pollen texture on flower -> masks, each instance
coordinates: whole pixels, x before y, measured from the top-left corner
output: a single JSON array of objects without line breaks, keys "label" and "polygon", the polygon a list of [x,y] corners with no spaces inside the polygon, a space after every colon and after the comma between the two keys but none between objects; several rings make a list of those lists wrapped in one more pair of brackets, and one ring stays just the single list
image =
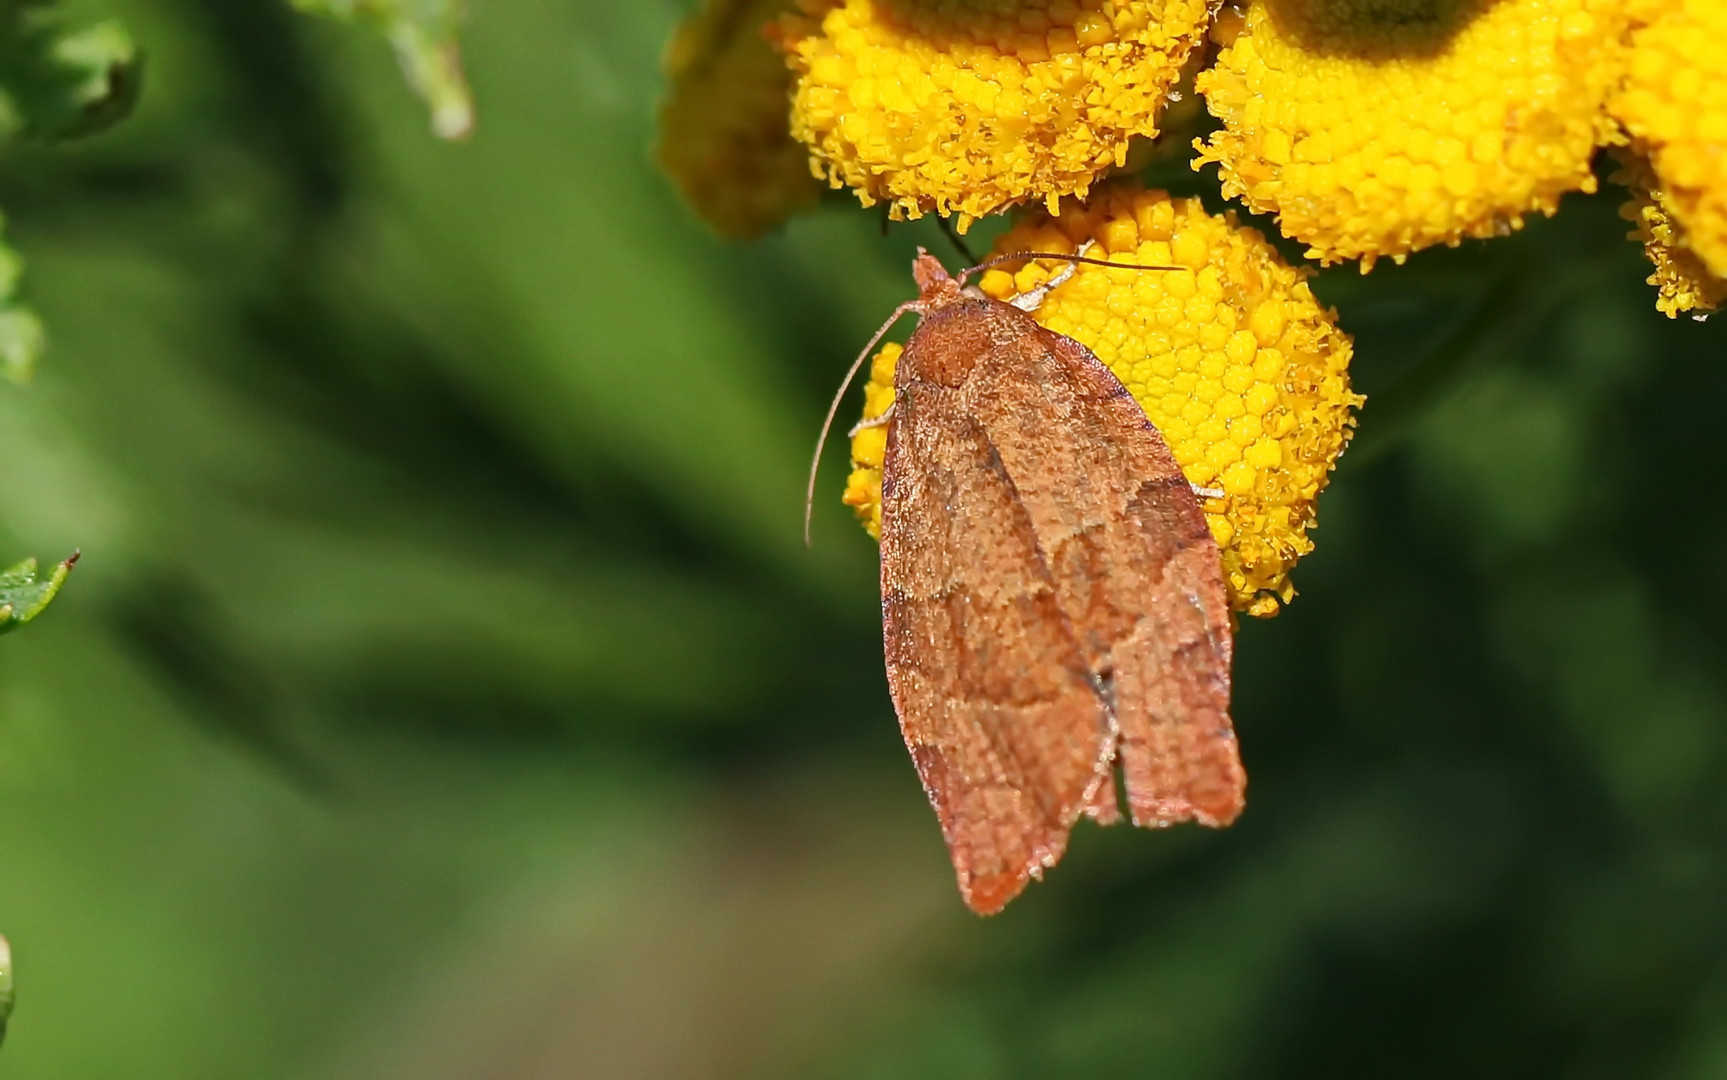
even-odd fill
[{"label": "pollen texture on flower", "polygon": [[[1223,491],[1222,497],[1202,500],[1213,535],[1220,545],[1233,607],[1254,615],[1270,616],[1295,594],[1288,575],[1298,559],[1313,548],[1306,531],[1315,523],[1315,499],[1353,431],[1352,410],[1363,400],[1349,389],[1350,342],[1308,290],[1304,270],[1287,266],[1258,232],[1206,212],[1199,203],[1125,185],[1109,185],[1085,207],[1069,206],[1058,219],[1041,212],[1028,215],[996,244],[996,251],[1078,252],[1124,262],[1182,267],[1171,272],[1081,266],[1033,312],[1039,322],[1086,345],[1121,379],[1165,439],[1192,484]],[[879,525],[881,468],[886,442],[886,426],[862,427],[852,440],[854,470],[845,496],[874,535]],[[1046,262],[987,272],[978,284],[998,300],[1032,290],[1062,266]],[[892,372],[900,347],[888,346],[874,359],[864,417],[880,417],[892,402]]]},{"label": "pollen texture on flower", "polygon": [[1676,220],[1666,193],[1662,191],[1646,159],[1627,149],[1619,154],[1623,167],[1612,179],[1627,185],[1633,198],[1621,208],[1621,215],[1638,226],[1630,237],[1641,241],[1655,270],[1646,281],[1658,288],[1657,309],[1672,318],[1683,312],[1708,313],[1727,303],[1727,279],[1712,273],[1689,244],[1685,228]]},{"label": "pollen texture on flower", "polygon": [[1727,5],[1720,0],[1671,0],[1664,14],[1636,34],[1624,92],[1615,99],[1612,108],[1652,164],[1661,207],[1683,230],[1682,242],[1716,278],[1727,277]]},{"label": "pollen texture on flower", "polygon": [[887,440],[887,425],[879,422],[886,414],[894,399],[893,377],[896,364],[903,351],[901,344],[891,342],[884,345],[872,360],[869,379],[866,385],[862,420],[851,436],[852,467],[842,501],[855,510],[869,535],[879,540],[880,536],[882,474]]},{"label": "pollen texture on flower", "polygon": [[810,147],[812,169],[834,187],[851,187],[865,205],[886,201],[894,218],[958,214],[962,230],[971,220],[1021,202],[1084,194],[1103,172],[1124,163],[1132,136],[1155,134],[1158,114],[1209,19],[1209,0],[802,0],[804,14],[780,21],[780,40],[797,75],[791,130]]},{"label": "pollen texture on flower", "polygon": [[766,22],[790,9],[793,0],[709,0],[682,24],[667,49],[665,63],[670,89],[661,111],[657,158],[697,214],[720,235],[735,239],[753,239],[815,202],[820,187],[809,176],[805,149],[790,136],[788,122],[791,76],[777,50],[763,34]]},{"label": "pollen texture on flower", "polygon": [[1201,150],[1200,160],[1219,163],[1225,195],[1239,196],[1255,211],[1276,213],[1285,234],[1309,245],[1309,255],[1327,261],[1399,257],[1434,244],[1491,236],[1519,227],[1528,212],[1553,213],[1563,193],[1596,188],[1590,165],[1594,148],[1620,137],[1606,112],[1606,98],[1621,76],[1633,0],[1249,0],[1244,12],[1225,11],[1212,33],[1222,46],[1216,65],[1200,75],[1196,84],[1224,125]]}]

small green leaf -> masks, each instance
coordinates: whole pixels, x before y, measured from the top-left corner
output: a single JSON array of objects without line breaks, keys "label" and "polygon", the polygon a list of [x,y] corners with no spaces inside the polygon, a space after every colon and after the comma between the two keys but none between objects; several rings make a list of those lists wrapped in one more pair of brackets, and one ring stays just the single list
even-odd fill
[{"label": "small green leaf", "polygon": [[444,139],[461,139],[472,131],[475,109],[461,59],[457,32],[463,15],[463,0],[292,0],[300,10],[346,20],[362,19],[380,27],[391,43],[410,87],[428,104],[433,132]]},{"label": "small green leaf", "polygon": [[56,596],[79,557],[76,551],[72,556],[56,565],[46,579],[39,579],[37,559],[30,558],[0,573],[0,635],[5,633],[31,620],[41,613]]}]

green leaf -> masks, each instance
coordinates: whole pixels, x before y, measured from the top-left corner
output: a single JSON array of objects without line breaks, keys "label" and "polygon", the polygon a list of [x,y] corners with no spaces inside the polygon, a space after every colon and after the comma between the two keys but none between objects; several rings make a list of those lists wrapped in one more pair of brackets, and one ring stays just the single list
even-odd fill
[{"label": "green leaf", "polygon": [[408,84],[428,104],[433,132],[444,139],[461,139],[471,132],[474,120],[473,100],[460,57],[458,31],[463,13],[463,0],[292,0],[300,10],[346,20],[364,20],[381,28],[391,43]]},{"label": "green leaf", "polygon": [[[39,578],[37,560],[31,557],[0,573],[0,635],[5,633],[35,618],[47,607],[57,594],[79,557],[76,551],[72,556],[56,565],[46,579]],[[0,1009],[0,1019],[5,1014]]]}]

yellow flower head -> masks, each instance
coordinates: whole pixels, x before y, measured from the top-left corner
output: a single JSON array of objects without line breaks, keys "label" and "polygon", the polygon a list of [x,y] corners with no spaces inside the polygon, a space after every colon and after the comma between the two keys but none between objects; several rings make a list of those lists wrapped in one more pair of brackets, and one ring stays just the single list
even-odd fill
[{"label": "yellow flower head", "polygon": [[[1030,250],[1073,254],[1089,243],[1088,255],[1131,263],[1184,267],[1176,272],[1081,266],[1033,313],[1039,322],[1086,345],[1122,380],[1166,440],[1191,483],[1225,493],[1204,501],[1208,521],[1220,546],[1233,606],[1254,615],[1270,616],[1295,594],[1288,575],[1300,556],[1310,551],[1315,499],[1353,430],[1352,410],[1363,400],[1349,389],[1350,342],[1308,290],[1304,270],[1287,266],[1258,232],[1206,212],[1198,202],[1119,183],[1102,188],[1087,207],[1069,206],[1058,219],[1042,211],[1026,216],[995,245],[998,253]],[[880,485],[886,428],[862,427],[852,439],[853,472],[845,496],[873,535],[879,535]],[[1002,300],[1046,282],[1060,264],[1028,263],[1016,273],[989,270],[978,283],[985,292]],[[891,344],[875,358],[866,395],[865,418],[880,417],[892,402],[892,371],[901,349]]]},{"label": "yellow flower head", "polygon": [[1226,196],[1240,196],[1255,211],[1277,213],[1284,233],[1309,245],[1310,255],[1328,262],[1361,257],[1365,271],[1379,255],[1399,258],[1429,245],[1492,236],[1519,226],[1530,211],[1553,214],[1562,193],[1595,190],[1590,164],[1595,146],[1618,138],[1604,104],[1621,74],[1633,0],[1249,0],[1244,13],[1225,12],[1213,33],[1223,46],[1215,67],[1201,74],[1196,84],[1224,125],[1202,149],[1200,160],[1219,162]]},{"label": "yellow flower head", "polygon": [[780,21],[782,46],[796,75],[791,130],[810,148],[812,168],[834,187],[850,186],[866,206],[885,200],[894,218],[958,214],[962,230],[974,219],[1024,201],[1085,194],[1103,171],[1124,163],[1131,137],[1155,134],[1158,113],[1209,18],[1209,0],[801,0],[806,13]]},{"label": "yellow flower head", "polygon": [[1619,154],[1623,167],[1612,179],[1627,185],[1633,198],[1621,208],[1621,215],[1638,226],[1630,236],[1641,241],[1656,271],[1646,280],[1658,289],[1657,308],[1671,318],[1682,312],[1708,313],[1727,302],[1727,279],[1713,274],[1689,244],[1686,230],[1675,218],[1669,197],[1661,189],[1647,160],[1629,150]]},{"label": "yellow flower head", "polygon": [[819,189],[809,175],[804,148],[789,136],[788,117],[791,78],[781,57],[763,33],[766,22],[791,8],[793,0],[709,0],[679,27],[664,58],[671,91],[662,107],[657,157],[697,214],[719,234],[734,239],[752,239],[815,202]]},{"label": "yellow flower head", "polygon": [[1727,277],[1727,5],[1720,0],[1671,0],[1664,15],[1636,33],[1625,90],[1614,100],[1612,109],[1648,156],[1658,181],[1660,210],[1683,230],[1683,243],[1716,279]]}]

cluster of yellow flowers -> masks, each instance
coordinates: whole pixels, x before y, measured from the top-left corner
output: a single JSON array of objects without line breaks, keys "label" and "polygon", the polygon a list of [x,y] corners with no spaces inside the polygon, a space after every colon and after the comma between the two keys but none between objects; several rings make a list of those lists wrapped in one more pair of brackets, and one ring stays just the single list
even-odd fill
[{"label": "cluster of yellow flowers", "polygon": [[[1727,274],[1727,105],[1727,7],[1718,0],[1240,0],[1214,15],[1211,0],[712,0],[696,20],[765,32],[783,52],[786,69],[759,82],[784,96],[779,127],[804,146],[807,168],[834,187],[850,187],[866,205],[885,200],[896,217],[934,212],[969,221],[1016,205],[1043,202],[1051,212],[1123,164],[1134,136],[1153,136],[1185,65],[1206,58],[1200,44],[1208,29],[1218,48],[1194,84],[1222,126],[1199,145],[1195,165],[1217,164],[1226,194],[1277,218],[1280,229],[1322,262],[1402,257],[1428,246],[1505,233],[1534,213],[1552,214],[1564,193],[1596,189],[1592,160],[1599,147],[1629,145],[1650,179],[1636,210],[1667,312],[1706,309]],[[796,184],[761,184],[762,169],[710,154],[705,188],[746,191],[764,218],[808,202],[809,192]],[[751,132],[761,132],[762,99],[737,85]],[[718,115],[724,86],[700,86],[704,114]],[[731,136],[722,120],[707,138],[710,147]],[[1651,205],[1664,224],[1652,227],[1643,213]]]},{"label": "cluster of yellow flowers", "polygon": [[[1219,126],[1194,142],[1193,168],[1216,165],[1224,194],[1274,218],[1318,262],[1401,260],[1423,248],[1510,233],[1532,213],[1554,214],[1563,194],[1596,190],[1595,156],[1605,147],[1619,156],[1637,236],[1654,264],[1660,311],[1705,313],[1727,298],[1727,11],[1724,0],[1237,0],[1219,9],[1214,0],[708,0],[707,10],[750,22],[783,56],[771,79],[782,110],[772,134],[790,139],[809,175],[901,217],[942,214],[964,231],[974,219],[1018,207],[1022,217],[997,248],[1071,252],[1087,240],[1109,253],[1186,268],[1178,274],[1082,268],[1035,313],[1042,323],[1087,345],[1125,381],[1195,483],[1226,492],[1207,504],[1238,610],[1265,616],[1291,595],[1287,571],[1308,548],[1314,500],[1353,425],[1348,339],[1261,235],[1189,202],[1108,180],[1158,129],[1189,79]],[[755,228],[810,197],[807,186],[763,184],[760,166],[729,168],[715,144],[761,138],[766,97],[734,90],[751,122],[712,125],[703,183],[713,191],[748,186]],[[865,428],[853,441],[856,466],[846,498],[870,524],[879,512],[880,429]],[[866,416],[888,407],[895,346],[875,358]],[[1015,275],[987,274],[980,286],[1001,297],[1032,287],[1046,270],[1034,262]],[[688,37],[677,70],[691,70]]]}]

